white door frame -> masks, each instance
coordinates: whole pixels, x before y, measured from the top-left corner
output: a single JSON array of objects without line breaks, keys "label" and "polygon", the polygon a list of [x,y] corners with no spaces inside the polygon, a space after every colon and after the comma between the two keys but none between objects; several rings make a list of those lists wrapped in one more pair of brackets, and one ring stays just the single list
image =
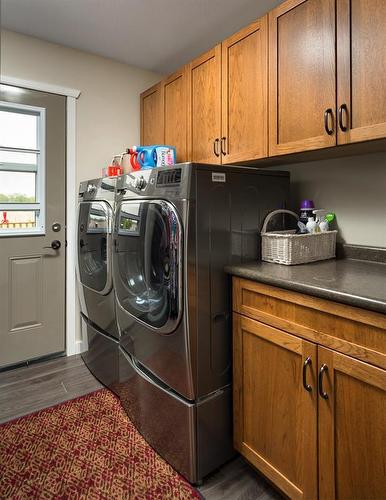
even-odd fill
[{"label": "white door frame", "polygon": [[76,100],[81,94],[80,90],[30,80],[26,80],[9,76],[2,75],[0,83],[18,87],[66,96],[66,238],[67,242],[66,253],[66,326],[66,352],[67,356],[79,353],[84,350],[83,340],[76,340],[77,320],[77,297],[76,276],[75,272],[76,264],[76,209],[77,205],[76,174]]}]

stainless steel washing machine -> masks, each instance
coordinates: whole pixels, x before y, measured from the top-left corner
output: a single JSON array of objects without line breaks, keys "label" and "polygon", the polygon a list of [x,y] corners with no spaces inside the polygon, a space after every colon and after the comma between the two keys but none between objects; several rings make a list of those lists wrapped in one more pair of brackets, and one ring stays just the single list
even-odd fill
[{"label": "stainless steel washing machine", "polygon": [[232,457],[231,330],[230,281],[224,271],[224,266],[260,258],[259,235],[263,219],[270,210],[284,207],[289,195],[289,174],[284,172],[263,171],[252,168],[193,164],[189,163],[137,172],[119,178],[117,185],[117,199],[113,251],[113,275],[116,294],[117,317],[120,334],[120,374],[119,393],[122,403],[131,419],[150,444],[174,467],[191,482],[197,482]]},{"label": "stainless steel washing machine", "polygon": [[114,390],[119,379],[118,354],[119,336],[116,319],[111,257],[112,253],[112,232],[115,204],[116,178],[108,177],[81,182],[79,192],[77,254],[77,271],[79,295],[81,314],[81,325],[83,337],[88,339],[88,350],[81,355],[90,370],[103,384]]}]

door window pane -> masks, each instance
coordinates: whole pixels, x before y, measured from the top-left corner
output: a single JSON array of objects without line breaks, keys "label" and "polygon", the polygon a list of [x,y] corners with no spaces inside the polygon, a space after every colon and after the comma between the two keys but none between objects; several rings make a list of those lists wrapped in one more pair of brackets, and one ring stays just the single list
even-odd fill
[{"label": "door window pane", "polygon": [[0,146],[4,147],[8,147],[28,149],[38,149],[38,118],[37,114],[29,114],[7,110],[0,110]]},{"label": "door window pane", "polygon": [[36,203],[36,172],[27,172],[5,171],[0,170],[0,204],[7,203]]},{"label": "door window pane", "polygon": [[13,234],[43,234],[45,230],[45,174],[44,151],[40,147],[44,145],[45,123],[45,115],[44,108],[0,102],[0,235],[8,236]]},{"label": "door window pane", "polygon": [[[18,165],[25,166],[29,165],[33,166],[33,170],[37,170],[38,155],[35,153],[28,153],[12,151],[0,151],[0,169],[7,168],[8,165]],[[28,169],[32,171],[32,168]]]},{"label": "door window pane", "polygon": [[22,210],[18,211],[0,211],[0,234],[3,232],[8,232],[11,230],[17,232],[18,230],[22,231],[26,229],[36,228],[36,218],[37,214],[36,211],[25,211]]}]

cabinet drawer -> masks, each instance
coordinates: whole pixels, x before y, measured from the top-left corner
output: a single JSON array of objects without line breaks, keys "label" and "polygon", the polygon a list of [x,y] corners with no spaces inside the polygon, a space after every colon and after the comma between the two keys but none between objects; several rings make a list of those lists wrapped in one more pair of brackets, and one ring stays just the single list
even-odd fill
[{"label": "cabinet drawer", "polygon": [[377,366],[386,368],[386,315],[353,307],[295,292],[290,291],[240,278],[233,277],[233,308],[235,312],[296,335]]}]

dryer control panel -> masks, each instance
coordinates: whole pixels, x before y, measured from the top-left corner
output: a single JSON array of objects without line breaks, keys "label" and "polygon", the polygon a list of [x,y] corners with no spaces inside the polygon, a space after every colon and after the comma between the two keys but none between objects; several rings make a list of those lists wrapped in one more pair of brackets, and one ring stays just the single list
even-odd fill
[{"label": "dryer control panel", "polygon": [[175,165],[174,167],[161,167],[136,171],[118,178],[117,191],[126,196],[130,194],[135,197],[162,197],[166,199],[173,198],[186,198],[188,193],[187,189],[189,184],[185,181],[189,178],[189,168]]},{"label": "dryer control panel", "polygon": [[157,173],[157,179],[156,184],[157,186],[178,185],[181,183],[182,173],[182,169],[180,168],[175,168],[171,170],[164,170]]}]

